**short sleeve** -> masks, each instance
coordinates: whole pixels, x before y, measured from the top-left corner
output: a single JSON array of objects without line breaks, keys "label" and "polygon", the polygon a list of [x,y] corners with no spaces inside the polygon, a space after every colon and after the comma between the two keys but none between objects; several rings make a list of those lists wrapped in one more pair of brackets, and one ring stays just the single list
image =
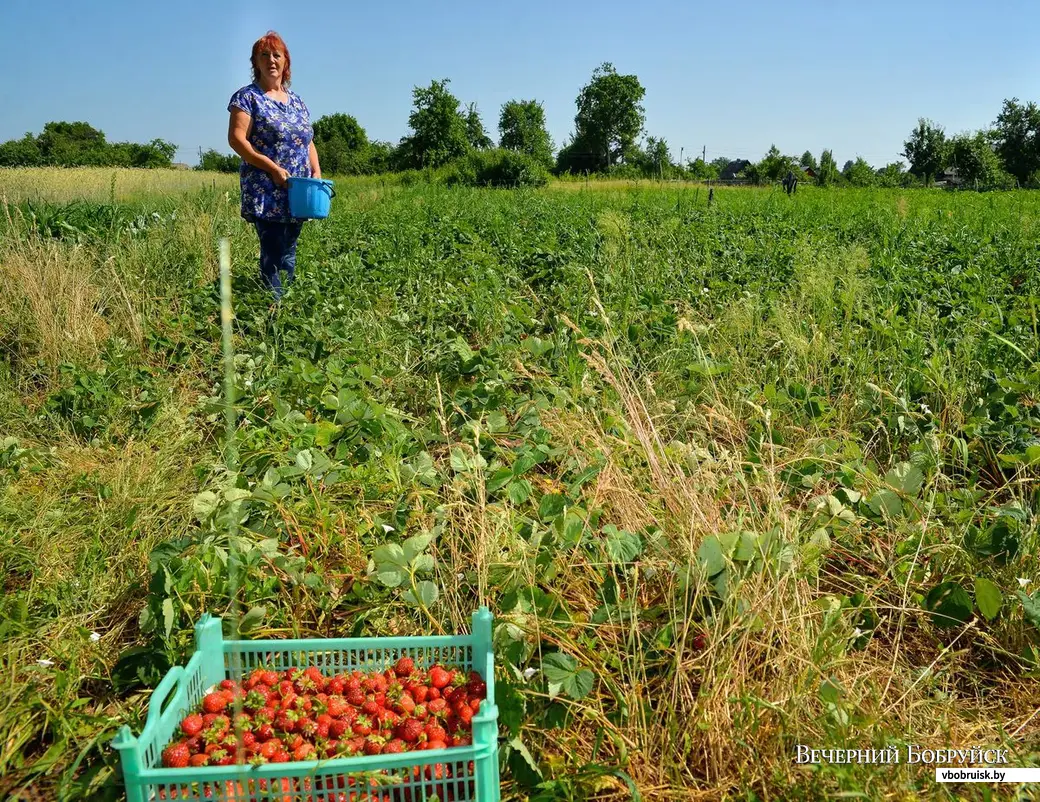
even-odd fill
[{"label": "short sleeve", "polygon": [[255,110],[255,97],[248,87],[243,87],[234,93],[231,98],[228,105],[228,111],[230,112],[235,108],[242,110],[253,117]]}]

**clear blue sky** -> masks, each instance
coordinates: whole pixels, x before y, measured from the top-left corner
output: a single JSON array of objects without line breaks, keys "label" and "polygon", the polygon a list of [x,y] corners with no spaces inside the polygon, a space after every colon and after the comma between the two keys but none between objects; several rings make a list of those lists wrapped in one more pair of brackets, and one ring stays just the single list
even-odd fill
[{"label": "clear blue sky", "polygon": [[40,0],[2,0],[0,14],[6,76],[0,86],[0,141],[39,132],[48,120],[83,120],[104,131],[109,141],[145,141],[159,137],[178,144],[177,160],[197,164],[199,146],[226,152],[227,100],[248,80],[251,43],[270,28],[284,36],[293,60],[293,86],[316,117],[337,112],[353,113],[371,138],[395,142],[407,133],[412,88],[443,77],[463,104],[475,101],[490,135],[496,139],[499,107],[510,98],[541,100],[557,148],[572,133],[576,96],[600,62],[611,61],[620,73],[636,73],[645,88],[646,133],[666,138],[675,159],[707,150],[707,156],[760,159],[773,142],[786,154],[832,149],[839,165],[860,155],[876,167],[896,159],[918,117],[929,117],[951,134],[989,126],[1006,98],[1040,101],[1040,49],[1031,44],[1040,25],[1040,3],[1032,0],[804,0],[731,0],[719,3],[646,0],[640,3],[529,0],[525,2],[316,2],[215,0],[156,3],[109,0],[91,4]]}]

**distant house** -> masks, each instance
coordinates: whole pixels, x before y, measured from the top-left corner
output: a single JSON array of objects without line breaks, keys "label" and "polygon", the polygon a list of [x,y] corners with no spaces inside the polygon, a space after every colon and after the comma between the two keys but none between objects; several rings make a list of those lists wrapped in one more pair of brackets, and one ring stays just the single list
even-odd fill
[{"label": "distant house", "polygon": [[802,167],[805,178],[810,178],[815,179],[817,175],[816,170],[811,167]]},{"label": "distant house", "polygon": [[734,180],[738,178],[738,174],[751,164],[750,160],[738,159],[731,162],[724,167],[720,173],[719,180],[726,181]]},{"label": "distant house", "polygon": [[191,166],[185,163],[172,163],[171,166],[172,169],[184,170],[188,170],[192,169]]},{"label": "distant house", "polygon": [[947,167],[935,176],[935,186],[959,186],[964,182],[956,167]]}]

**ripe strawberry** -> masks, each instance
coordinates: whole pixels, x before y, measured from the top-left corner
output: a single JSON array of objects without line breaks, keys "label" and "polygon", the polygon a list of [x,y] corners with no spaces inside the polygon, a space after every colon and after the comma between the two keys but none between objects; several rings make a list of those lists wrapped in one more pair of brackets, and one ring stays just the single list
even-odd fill
[{"label": "ripe strawberry", "polygon": [[380,705],[376,703],[375,698],[367,698],[361,706],[361,711],[368,716],[375,716],[378,712],[380,708]]},{"label": "ripe strawberry", "polygon": [[424,729],[424,733],[429,741],[441,741],[446,742],[448,736],[444,728],[438,724],[431,724],[426,725]]},{"label": "ripe strawberry", "polygon": [[267,669],[262,671],[260,677],[260,681],[265,685],[272,688],[276,686],[279,680],[278,673],[275,671]]},{"label": "ripe strawberry", "polygon": [[467,685],[467,691],[470,698],[484,699],[487,695],[487,690],[486,683],[482,680],[470,681]]},{"label": "ripe strawberry", "polygon": [[430,713],[436,717],[445,717],[448,706],[447,701],[442,698],[440,699],[431,700],[425,707]]},{"label": "ripe strawberry", "polygon": [[188,748],[183,742],[175,742],[162,751],[162,762],[165,767],[174,768],[184,768],[189,765],[190,755]]},{"label": "ripe strawberry", "polygon": [[314,753],[315,749],[313,745],[305,742],[294,749],[293,754],[293,759],[299,761],[305,760]]},{"label": "ripe strawberry", "polygon": [[259,690],[253,689],[246,694],[243,700],[243,708],[247,711],[254,713],[260,709],[264,708],[267,704],[268,700],[267,695]]},{"label": "ripe strawberry", "polygon": [[317,667],[311,666],[304,670],[304,675],[310,679],[318,692],[324,691],[326,683],[326,679],[319,669]]},{"label": "ripe strawberry", "polygon": [[707,639],[704,633],[697,633],[693,639],[691,644],[694,651],[702,651],[707,644]]},{"label": "ripe strawberry", "polygon": [[443,749],[447,748],[446,743],[442,740],[430,740],[425,743],[423,748],[428,750],[439,749]]},{"label": "ripe strawberry", "polygon": [[361,715],[354,721],[352,729],[355,734],[361,736],[367,736],[371,734],[372,730],[371,720],[367,716]]},{"label": "ripe strawberry", "polygon": [[278,751],[275,755],[271,760],[272,763],[280,763],[289,762],[291,758],[290,754],[283,749]]},{"label": "ripe strawberry", "polygon": [[400,739],[408,743],[413,744],[417,742],[424,729],[422,722],[413,718],[411,719],[405,719],[396,729],[396,733]]},{"label": "ripe strawberry", "polygon": [[199,735],[202,731],[204,727],[204,723],[203,716],[197,713],[193,713],[182,719],[180,726],[182,731],[186,737],[191,738]]},{"label": "ripe strawberry", "polygon": [[230,679],[225,679],[220,682],[218,686],[220,690],[225,691],[234,691],[237,687],[237,683]]},{"label": "ripe strawberry", "polygon": [[416,703],[421,704],[426,702],[431,689],[424,685],[416,685],[410,691],[410,693]]},{"label": "ripe strawberry", "polygon": [[442,694],[440,689],[433,687],[428,686],[428,700],[434,700],[442,698]]},{"label": "ripe strawberry", "polygon": [[457,730],[452,737],[453,746],[466,746],[472,744],[472,739],[470,735],[461,730]]},{"label": "ripe strawberry", "polygon": [[326,685],[326,691],[331,695],[343,695],[345,688],[345,680],[342,676],[338,675],[329,679]]},{"label": "ripe strawberry", "polygon": [[414,672],[415,668],[414,660],[409,657],[401,657],[394,666],[394,672],[399,677],[406,677],[410,675]]},{"label": "ripe strawberry", "polygon": [[473,709],[466,705],[460,705],[456,712],[458,717],[465,726],[470,726],[474,715]]},{"label": "ripe strawberry", "polygon": [[394,706],[395,711],[403,715],[411,714],[416,709],[416,703],[409,693],[403,693]]},{"label": "ripe strawberry", "polygon": [[340,718],[345,712],[347,708],[347,702],[342,696],[334,695],[329,697],[327,705],[327,714],[334,719]]},{"label": "ripe strawberry", "polygon": [[329,732],[330,736],[337,739],[342,737],[346,733],[350,726],[348,721],[341,719],[335,719],[329,726]]},{"label": "ripe strawberry", "polygon": [[203,752],[191,756],[190,761],[190,765],[193,767],[199,767],[208,766],[211,757]]},{"label": "ripe strawberry", "polygon": [[208,694],[202,699],[202,707],[205,712],[214,714],[222,712],[228,706],[228,700],[223,692],[216,691]]},{"label": "ripe strawberry", "polygon": [[406,744],[401,738],[394,738],[386,743],[382,751],[385,754],[393,754],[405,752],[407,748]]},{"label": "ripe strawberry", "polygon": [[260,754],[268,760],[272,760],[281,747],[281,744],[276,740],[272,739],[264,742],[260,748]]},{"label": "ripe strawberry", "polygon": [[381,736],[375,735],[371,735],[366,738],[364,750],[366,755],[375,755],[380,754],[386,741]]},{"label": "ripe strawberry", "polygon": [[424,705],[418,705],[413,709],[412,715],[416,718],[420,720],[426,720],[429,716],[429,708]]},{"label": "ripe strawberry", "polygon": [[355,688],[348,688],[346,694],[346,701],[350,704],[356,707],[360,707],[365,703],[366,698],[363,690],[359,686]]}]

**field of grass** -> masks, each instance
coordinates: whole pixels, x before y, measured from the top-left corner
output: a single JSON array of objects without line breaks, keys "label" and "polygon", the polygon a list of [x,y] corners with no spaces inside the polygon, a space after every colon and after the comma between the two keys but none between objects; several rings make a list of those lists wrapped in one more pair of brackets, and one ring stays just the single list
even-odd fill
[{"label": "field of grass", "polygon": [[[207,609],[250,637],[416,634],[460,631],[481,602],[494,612],[504,799],[972,799],[1017,799],[1014,785],[936,784],[933,766],[906,763],[907,747],[1008,749],[1008,766],[1040,766],[1040,528],[1040,194],[935,192],[719,189],[710,208],[704,189],[614,185],[510,192],[342,182],[329,219],[304,226],[297,281],[277,310],[256,282],[256,235],[239,219],[235,178],[180,174],[108,183],[109,170],[70,183],[71,171],[0,172],[0,531],[0,666],[0,797],[120,799],[118,758],[107,744],[124,722],[140,731],[150,690],[168,667],[188,659],[196,619]],[[218,256],[220,237],[231,240],[234,325],[234,438],[225,431]],[[900,765],[796,764],[797,747],[900,750]],[[393,567],[383,545],[430,534],[422,559]]]}]

